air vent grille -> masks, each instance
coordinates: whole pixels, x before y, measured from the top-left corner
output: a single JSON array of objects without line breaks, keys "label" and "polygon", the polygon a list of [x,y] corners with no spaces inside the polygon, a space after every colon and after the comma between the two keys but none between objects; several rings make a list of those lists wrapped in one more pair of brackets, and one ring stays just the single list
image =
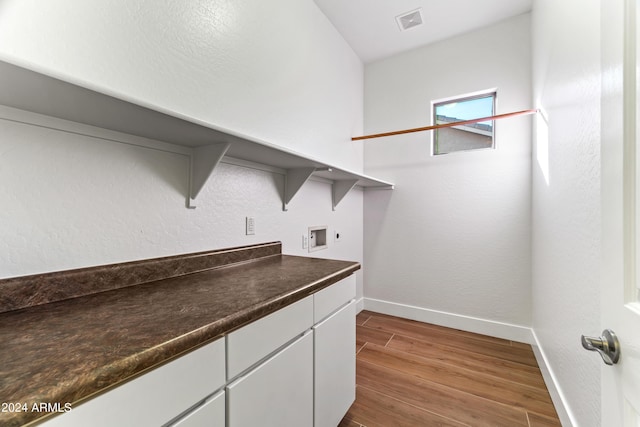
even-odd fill
[{"label": "air vent grille", "polygon": [[418,7],[418,9],[402,14],[396,17],[396,20],[401,31],[405,31],[411,28],[421,25],[423,22],[422,13],[422,9]]}]

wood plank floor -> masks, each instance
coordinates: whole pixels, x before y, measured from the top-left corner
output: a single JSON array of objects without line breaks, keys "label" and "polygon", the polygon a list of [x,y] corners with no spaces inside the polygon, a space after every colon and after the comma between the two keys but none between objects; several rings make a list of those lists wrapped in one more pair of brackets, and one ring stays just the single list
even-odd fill
[{"label": "wood plank floor", "polygon": [[364,311],[357,316],[356,363],[356,400],[341,423],[340,427],[444,426],[533,427],[561,426],[533,353],[529,345],[399,318],[370,312]]}]

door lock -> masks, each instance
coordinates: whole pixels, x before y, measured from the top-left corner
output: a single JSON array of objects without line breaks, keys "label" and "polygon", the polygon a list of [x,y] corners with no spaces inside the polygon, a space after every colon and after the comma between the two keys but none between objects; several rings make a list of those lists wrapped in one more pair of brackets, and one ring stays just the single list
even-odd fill
[{"label": "door lock", "polygon": [[582,346],[587,350],[596,351],[600,354],[605,364],[610,365],[616,364],[619,360],[620,354],[620,344],[618,339],[614,332],[609,329],[605,329],[602,333],[602,337],[587,337],[583,335],[581,337]]}]

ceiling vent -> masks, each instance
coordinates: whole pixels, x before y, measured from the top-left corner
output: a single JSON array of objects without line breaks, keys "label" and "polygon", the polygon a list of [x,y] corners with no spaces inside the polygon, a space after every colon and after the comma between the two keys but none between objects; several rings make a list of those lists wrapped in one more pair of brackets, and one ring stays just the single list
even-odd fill
[{"label": "ceiling vent", "polygon": [[402,14],[396,17],[396,20],[401,31],[405,31],[411,28],[421,25],[423,22],[421,8]]}]

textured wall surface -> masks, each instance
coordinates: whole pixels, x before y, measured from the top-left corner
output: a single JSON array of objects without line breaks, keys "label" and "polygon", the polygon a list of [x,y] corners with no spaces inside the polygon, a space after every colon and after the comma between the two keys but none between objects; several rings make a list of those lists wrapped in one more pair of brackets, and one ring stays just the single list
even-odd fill
[{"label": "textured wall surface", "polygon": [[[188,2],[58,0],[49,2],[1,0],[0,5],[0,57],[50,71],[116,93],[240,132],[352,169],[362,169],[362,146],[348,139],[362,131],[362,63],[311,0],[280,0],[269,2],[212,0]],[[27,125],[0,121],[0,201],[0,278],[276,240],[283,241],[285,253],[304,255],[301,240],[308,226],[324,225],[341,230],[344,240],[312,255],[362,261],[362,192],[356,189],[332,212],[330,184],[310,181],[294,199],[287,213],[281,211],[282,175],[222,164],[199,195],[197,210],[184,209],[189,164],[185,157]],[[245,217],[256,216],[256,236],[244,236]]]},{"label": "textured wall surface", "polygon": [[[530,249],[530,116],[496,122],[496,149],[430,156],[430,134],[424,132],[367,141],[365,148],[365,171],[396,183],[398,187],[392,193],[372,192],[365,194],[365,297],[503,323],[527,326],[531,324]],[[523,15],[487,28],[365,66],[365,126],[367,134],[423,126],[430,123],[431,101],[497,87],[497,112],[501,113],[530,108],[530,16]]]},{"label": "textured wall surface", "polygon": [[267,2],[244,0],[200,0],[185,2],[141,0],[56,0],[44,3],[36,0],[1,0],[0,5],[0,57],[14,58],[22,63],[35,65],[111,91],[302,152],[354,170],[362,170],[362,144],[350,142],[350,137],[362,132],[362,63],[312,0],[278,0]]},{"label": "textured wall surface", "polygon": [[[331,207],[331,185],[323,182],[309,181],[291,202],[287,212],[282,212],[283,175],[222,163],[203,189],[196,210],[185,209],[185,197],[188,180],[188,161],[187,157],[29,125],[0,120],[0,157],[2,161],[0,170],[0,197],[3,206],[0,217],[0,278],[90,266],[279,240],[283,242],[283,252],[293,255],[310,255],[302,246],[302,236],[310,226],[324,225],[343,234],[342,242],[335,243],[329,238],[329,249],[313,252],[312,256],[362,261],[362,191],[357,189],[348,194],[334,212]],[[245,236],[245,216],[256,217],[256,235]]]},{"label": "textured wall surface", "polygon": [[[600,425],[600,360],[581,350],[579,339],[581,334],[600,332],[600,249],[601,245],[600,200],[600,2],[561,1],[535,1],[532,17],[533,41],[533,84],[536,107],[544,109],[546,120],[539,116],[533,166],[533,243],[533,325],[538,338],[576,425],[587,427]],[[575,19],[576,10],[580,10],[580,19]]]}]

